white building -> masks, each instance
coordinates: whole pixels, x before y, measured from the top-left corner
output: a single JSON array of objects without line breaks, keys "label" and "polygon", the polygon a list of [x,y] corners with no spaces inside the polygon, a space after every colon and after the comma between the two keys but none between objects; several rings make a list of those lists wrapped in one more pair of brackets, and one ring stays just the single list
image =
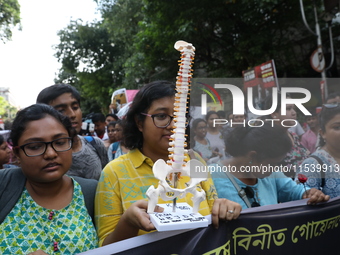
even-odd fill
[{"label": "white building", "polygon": [[0,96],[1,96],[11,105],[15,107],[17,107],[17,104],[15,99],[11,93],[10,94],[10,90],[9,87],[0,87]]}]

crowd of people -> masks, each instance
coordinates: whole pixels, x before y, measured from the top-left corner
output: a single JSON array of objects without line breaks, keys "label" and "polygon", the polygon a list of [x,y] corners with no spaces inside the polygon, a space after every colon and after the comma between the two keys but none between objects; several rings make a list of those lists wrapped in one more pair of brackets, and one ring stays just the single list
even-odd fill
[{"label": "crowd of people", "polygon": [[[0,241],[0,254],[51,254],[55,252],[62,254],[75,254],[156,230],[147,213],[147,202],[146,191],[151,185],[158,186],[158,180],[151,169],[158,159],[169,160],[169,143],[174,125],[175,84],[167,81],[154,81],[142,87],[135,96],[125,116],[121,119],[111,113],[107,114],[97,113],[92,116],[93,135],[81,135],[82,124],[81,98],[79,93],[72,85],[58,84],[47,87],[39,93],[35,104],[19,111],[13,122],[8,142],[0,136]],[[236,170],[231,172],[212,172],[207,179],[199,184],[198,188],[205,191],[205,200],[200,204],[199,211],[202,215],[212,215],[212,223],[217,229],[221,221],[238,219],[242,209],[308,198],[307,203],[313,205],[340,195],[340,183],[335,171],[327,171],[323,174],[309,171],[311,166],[333,169],[340,164],[340,147],[340,107],[332,94],[329,99],[334,100],[323,105],[320,113],[315,112],[306,119],[308,130],[300,136],[278,124],[271,126],[268,122],[258,126],[243,125],[247,120],[247,114],[241,115],[211,111],[203,118],[193,119],[191,123],[192,137],[188,145],[189,153],[185,155],[188,160],[194,158],[212,167],[228,166]],[[277,108],[267,119],[280,120],[288,119],[297,120],[296,111],[293,105],[287,105],[286,115],[281,114],[280,101]],[[284,166],[292,171],[280,172],[261,171],[263,165],[274,166]],[[308,177],[306,189],[295,181],[296,174],[302,172]],[[177,185],[177,189],[184,189],[189,181],[189,176],[180,176]],[[185,202],[192,206],[192,193],[178,198],[176,202]],[[19,163],[6,168],[12,153]],[[214,119],[228,119],[228,124],[214,125]],[[247,167],[261,169],[256,172],[244,172],[240,170]],[[163,208],[157,206],[154,211],[162,212]],[[160,198],[158,204],[167,203]]]}]

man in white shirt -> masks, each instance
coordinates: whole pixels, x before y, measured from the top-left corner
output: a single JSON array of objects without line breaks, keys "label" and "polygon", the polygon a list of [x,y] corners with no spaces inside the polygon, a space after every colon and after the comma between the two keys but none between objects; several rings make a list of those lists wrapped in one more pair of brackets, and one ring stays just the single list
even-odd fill
[{"label": "man in white shirt", "polygon": [[94,136],[99,138],[103,141],[108,140],[109,138],[106,129],[106,119],[104,114],[100,113],[94,113],[92,117],[92,121],[95,126],[94,129]]}]

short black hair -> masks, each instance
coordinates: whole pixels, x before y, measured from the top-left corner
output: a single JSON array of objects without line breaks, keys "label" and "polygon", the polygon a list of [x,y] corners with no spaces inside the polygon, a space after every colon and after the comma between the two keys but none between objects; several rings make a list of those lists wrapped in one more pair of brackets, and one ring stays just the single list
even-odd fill
[{"label": "short black hair", "polygon": [[316,107],[307,107],[307,109],[311,114],[312,115],[307,115],[306,118],[310,117],[314,117],[318,115],[316,109]]},{"label": "short black hair", "polygon": [[100,113],[95,113],[93,114],[91,119],[93,123],[100,122],[104,123],[106,118],[104,114]]},{"label": "short black hair", "polygon": [[80,105],[81,98],[80,94],[76,88],[70,85],[66,84],[56,84],[45,88],[38,94],[36,102],[37,103],[49,104],[58,97],[63,94],[67,93],[71,93],[73,97],[77,100],[79,105]]},{"label": "short black hair", "polygon": [[219,117],[225,119],[226,116],[226,112],[222,110],[218,110],[217,113]]},{"label": "short black hair", "polygon": [[150,107],[155,100],[162,98],[175,96],[176,90],[175,84],[171,82],[163,80],[157,80],[145,85],[139,90],[135,96],[131,105],[126,115],[124,128],[123,131],[124,143],[126,147],[130,150],[136,148],[142,148],[143,142],[143,134],[138,128],[136,121],[144,121],[146,116],[141,114],[147,112]]},{"label": "short black hair", "polygon": [[217,112],[215,111],[208,111],[205,117],[206,121],[208,121],[209,117],[214,114],[217,114],[215,115],[219,116]]},{"label": "short black hair", "polygon": [[257,159],[260,161],[270,158],[278,157],[284,155],[290,151],[292,146],[292,142],[288,135],[287,131],[282,127],[278,125],[273,125],[273,126],[269,123],[264,123],[263,126],[253,127],[245,126],[247,127],[239,126],[234,128],[225,138],[226,152],[235,157],[238,156],[245,156],[248,152],[253,151],[257,151]]},{"label": "short black hair", "polygon": [[53,117],[59,122],[63,125],[68,132],[69,136],[73,138],[76,136],[76,131],[72,126],[71,122],[69,118],[63,115],[53,108],[53,107],[46,104],[34,104],[19,111],[18,111],[16,116],[13,122],[10,134],[9,141],[12,146],[17,146],[19,140],[23,133],[26,129],[29,122],[39,120],[43,118],[47,115],[49,115]]},{"label": "short black hair", "polygon": [[2,145],[3,144],[5,140],[3,136],[1,134],[0,137],[0,145]]},{"label": "short black hair", "polygon": [[116,114],[110,113],[106,115],[105,118],[109,117],[110,116],[114,118],[116,120],[118,120],[118,118]]},{"label": "short black hair", "polygon": [[200,122],[208,123],[206,122],[207,121],[201,118],[196,118],[198,119],[194,119],[192,123],[192,127],[194,131],[195,130]]}]

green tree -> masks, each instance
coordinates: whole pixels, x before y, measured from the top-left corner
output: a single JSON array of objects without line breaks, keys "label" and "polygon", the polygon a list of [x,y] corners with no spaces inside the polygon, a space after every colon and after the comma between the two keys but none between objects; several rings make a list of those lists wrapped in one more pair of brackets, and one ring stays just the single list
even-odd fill
[{"label": "green tree", "polygon": [[[144,14],[145,19],[135,42],[138,50],[144,52],[146,64],[162,67],[159,75],[169,78],[174,69],[168,75],[161,71],[170,67],[176,56],[173,52],[173,43],[180,38],[192,43],[196,48],[195,69],[205,71],[194,73],[195,77],[199,76],[210,77],[238,77],[242,76],[242,71],[271,59],[275,59],[279,75],[298,77],[308,74],[309,66],[308,58],[311,50],[316,48],[316,40],[303,25],[300,10],[299,1],[261,0],[253,1],[239,0],[235,1],[215,0],[205,0],[201,1],[187,0],[178,4],[173,0],[161,1],[145,0]],[[312,16],[311,3],[306,2],[306,13]]]},{"label": "green tree", "polygon": [[[84,26],[73,21],[68,28],[60,32],[61,42],[58,46],[56,55],[63,66],[59,78],[77,86],[85,97],[100,103],[102,109],[106,111],[112,91],[120,87],[137,88],[141,85],[157,79],[175,80],[178,68],[176,63],[180,55],[173,47],[176,40],[184,40],[193,44],[196,48],[194,71],[194,77],[241,77],[242,71],[271,59],[275,60],[278,77],[311,77],[320,75],[311,69],[309,62],[310,53],[316,48],[316,38],[308,32],[302,21],[299,2],[294,0],[203,0],[199,1],[189,0],[178,1],[172,0],[97,0],[102,16],[102,20],[94,24]],[[312,1],[305,0],[305,9],[311,28],[314,24]],[[322,8],[322,0],[316,0],[316,4]],[[321,20],[321,28],[325,28],[325,23]],[[321,38],[328,39],[328,35],[324,34]]]},{"label": "green tree", "polygon": [[120,45],[112,42],[106,29],[101,22],[83,25],[80,20],[70,22],[67,28],[58,32],[60,39],[60,44],[55,46],[56,51],[55,55],[62,64],[62,67],[59,73],[58,78],[55,82],[61,82],[73,85],[78,88],[84,98],[90,98],[90,104],[85,101],[84,106],[87,112],[96,112],[100,110],[107,111],[110,100],[110,96],[116,87],[121,84],[122,76],[122,63],[120,63],[120,56],[121,52]]},{"label": "green tree", "polygon": [[6,101],[4,97],[0,96],[0,117],[5,120],[9,120],[9,121],[13,120],[17,111],[17,109],[13,106],[12,106]]},{"label": "green tree", "polygon": [[[138,23],[141,19],[139,15],[142,6],[141,1],[137,0],[115,1],[115,5],[106,0],[99,2],[103,20],[90,24],[82,25],[82,21],[71,21],[68,27],[58,32],[60,44],[55,46],[56,53],[55,55],[62,64],[62,67],[60,71],[56,82],[63,82],[71,84],[78,88],[85,99],[82,107],[87,113],[99,111],[100,108],[103,112],[107,112],[111,96],[114,90],[124,87],[128,89],[136,88],[138,86],[136,80],[142,82],[141,70],[143,61],[138,59],[139,54],[134,50],[133,39],[138,31]],[[126,72],[126,65],[133,66],[133,71]]]},{"label": "green tree", "polygon": [[5,42],[11,39],[12,34],[12,30],[16,25],[20,25],[20,6],[17,0],[0,0],[0,40],[4,42]]},{"label": "green tree", "polygon": [[135,47],[134,41],[136,40],[136,36],[140,30],[139,23],[144,19],[142,10],[144,6],[143,1],[137,0],[117,0],[115,1],[107,0],[98,1],[100,11],[101,11],[103,19],[103,23],[107,30],[112,40],[116,44],[121,45],[121,59],[119,63],[123,68],[122,73],[123,77],[121,87],[129,89],[138,87],[138,84],[142,84],[149,81],[147,75],[144,74],[150,70],[145,70],[144,60],[144,56],[143,52],[139,52]]}]

